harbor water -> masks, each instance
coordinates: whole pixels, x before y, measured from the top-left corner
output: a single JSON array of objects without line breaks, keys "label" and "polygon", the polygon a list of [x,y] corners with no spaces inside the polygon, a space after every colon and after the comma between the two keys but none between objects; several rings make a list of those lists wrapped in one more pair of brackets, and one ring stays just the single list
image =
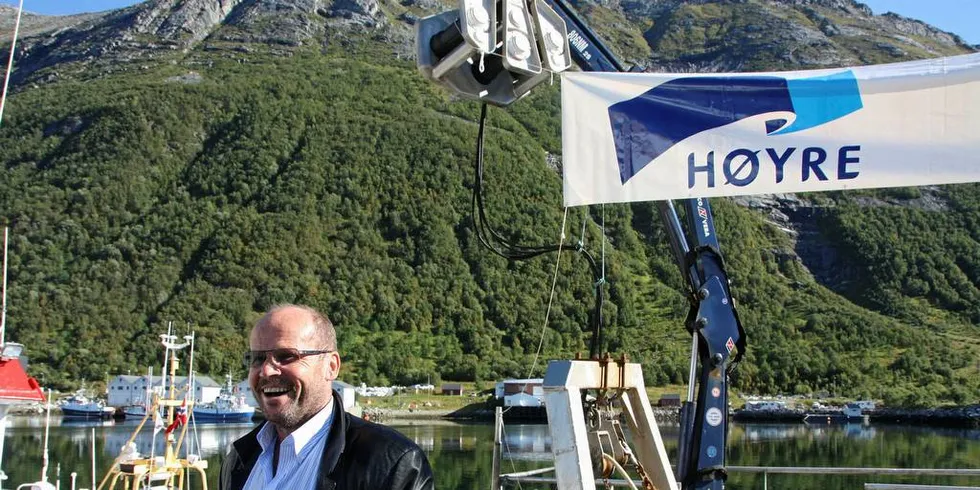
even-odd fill
[{"label": "harbor water", "polygon": [[[886,425],[739,424],[732,427],[729,444],[729,464],[737,466],[797,466],[979,469],[980,465],[980,430],[948,429]],[[489,488],[493,441],[493,426],[487,424],[438,421],[396,421],[389,423],[414,440],[427,452],[436,477],[436,489],[468,490]],[[100,478],[133,432],[136,422],[77,422],[52,418],[49,443],[50,459],[49,481],[55,483],[59,464],[61,489],[70,489],[70,472],[77,472],[76,488],[91,488],[91,453],[93,430],[96,450],[96,475]],[[864,483],[891,483],[971,486],[980,487],[980,477],[853,475],[800,475],[740,473],[730,475],[727,487],[733,489],[761,489],[765,478],[768,488],[815,489],[862,489]],[[2,487],[9,488],[40,479],[43,441],[43,417],[10,417],[2,461],[8,479]],[[505,428],[505,453],[501,468],[504,473],[550,466],[550,438],[546,425],[512,424]],[[196,433],[189,428],[188,437],[194,451],[209,460],[209,489],[217,489],[218,469],[229,444],[253,427],[250,423],[233,424],[196,424]],[[676,455],[677,428],[666,426],[662,431],[672,462]],[[148,433],[136,441],[139,451],[148,454],[153,448],[152,434]],[[199,481],[191,481],[191,488],[202,488]],[[520,488],[536,488],[523,483]]]}]

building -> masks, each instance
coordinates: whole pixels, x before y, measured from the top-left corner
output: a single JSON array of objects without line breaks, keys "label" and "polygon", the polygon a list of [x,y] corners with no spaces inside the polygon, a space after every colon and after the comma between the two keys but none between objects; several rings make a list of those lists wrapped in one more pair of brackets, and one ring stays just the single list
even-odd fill
[{"label": "building", "polygon": [[681,404],[681,399],[679,394],[663,394],[660,398],[658,402],[658,407],[679,407]]},{"label": "building", "polygon": [[244,396],[246,404],[252,407],[257,408],[258,404],[251,389],[248,379],[245,379],[235,385],[235,389],[236,389],[238,393],[242,393]]},{"label": "building", "polygon": [[[147,403],[147,391],[154,392],[158,395],[162,395],[162,378],[154,375],[148,383],[148,376],[118,375],[110,381],[108,388],[108,396],[107,405],[115,407],[122,407]],[[195,376],[194,403],[207,403],[215,400],[221,390],[221,386],[208,376]],[[187,385],[187,376],[176,376],[175,380],[177,393],[185,390]]]},{"label": "building", "polygon": [[441,387],[441,394],[443,395],[462,396],[463,390],[462,385],[458,383],[444,383]]},{"label": "building", "polygon": [[503,399],[503,405],[507,407],[515,406],[526,407],[541,407],[544,405],[543,398],[543,378],[535,378],[533,379],[513,379],[501,381],[496,384],[494,393],[497,400]]},{"label": "building", "polygon": [[356,404],[356,398],[355,387],[339,380],[334,380],[332,383],[334,390],[339,393],[345,410],[348,411]]}]

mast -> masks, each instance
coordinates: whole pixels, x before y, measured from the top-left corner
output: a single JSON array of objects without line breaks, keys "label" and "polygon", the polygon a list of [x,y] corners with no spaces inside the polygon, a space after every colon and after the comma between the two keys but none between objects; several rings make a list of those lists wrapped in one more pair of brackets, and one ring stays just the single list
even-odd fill
[{"label": "mast", "polygon": [[[7,265],[7,254],[8,228],[4,226],[2,278],[2,309],[0,309],[0,349],[2,349],[5,343],[6,311]],[[2,490],[3,481],[7,478],[2,469],[2,464],[8,407],[6,404],[0,404],[0,490]],[[5,85],[3,98],[5,99],[6,85]],[[2,100],[0,100],[0,106],[2,106]]]},{"label": "mast", "polygon": [[[189,346],[191,343],[192,336],[184,336],[185,343],[177,343],[177,337],[170,330],[167,335],[160,335],[162,343],[170,354],[170,366],[169,371],[170,385],[166,400],[167,412],[167,417],[166,422],[170,428],[175,420],[175,408],[176,373],[179,363],[177,356],[177,351]],[[165,460],[167,465],[172,465],[176,460],[176,454],[173,444],[175,435],[171,432],[165,435]],[[185,395],[184,409],[187,408]]]},{"label": "mast", "polygon": [[16,18],[13,39],[9,56],[3,88],[2,94],[0,94],[0,122],[2,122],[3,110],[5,105],[10,75],[12,71],[13,61],[15,49],[16,41],[18,37],[20,21],[23,10],[23,0],[20,0],[18,9],[18,13]]},{"label": "mast", "polygon": [[43,454],[42,467],[41,482],[46,483],[48,482],[47,474],[49,466],[49,434],[50,422],[51,400],[51,391],[49,388],[47,397],[46,412],[44,439]]},{"label": "mast", "polygon": [[8,240],[8,229],[5,225],[4,229],[3,250],[3,263],[2,267],[3,271],[2,276],[2,309],[0,309],[0,347],[2,347],[5,342],[6,314],[7,310],[6,296],[7,288],[7,262]]}]

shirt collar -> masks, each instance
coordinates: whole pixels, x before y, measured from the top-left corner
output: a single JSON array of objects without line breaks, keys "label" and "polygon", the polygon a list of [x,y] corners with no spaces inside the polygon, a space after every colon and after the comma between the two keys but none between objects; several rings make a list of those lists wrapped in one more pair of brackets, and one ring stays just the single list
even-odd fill
[{"label": "shirt collar", "polygon": [[[293,447],[294,453],[298,455],[303,448],[323,429],[329,429],[329,424],[332,420],[333,410],[333,400],[331,399],[325,407],[283,440],[283,444],[291,443]],[[278,436],[276,432],[275,427],[272,423],[266,423],[256,436],[263,452],[272,450]]]}]

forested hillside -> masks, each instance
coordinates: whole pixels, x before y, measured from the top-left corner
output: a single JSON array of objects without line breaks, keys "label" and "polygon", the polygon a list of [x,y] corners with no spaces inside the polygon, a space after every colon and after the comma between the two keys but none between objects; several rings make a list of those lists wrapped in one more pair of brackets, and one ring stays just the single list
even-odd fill
[{"label": "forested hillside", "polygon": [[[114,25],[141,25],[150,11],[183,8],[180,2],[152,1],[26,40],[18,55],[24,60],[0,125],[0,220],[11,227],[7,336],[27,345],[33,374],[56,389],[157,363],[156,335],[169,323],[198,332],[197,366],[208,375],[243,374],[240,360],[249,327],[268,306],[282,302],[307,303],[323,310],[338,324],[346,382],[411,384],[429,379],[492,381],[505,376],[541,375],[544,362],[529,371],[543,331],[543,360],[587,352],[593,288],[586,260],[574,253],[563,253],[548,329],[542,331],[556,256],[511,263],[480,248],[470,210],[479,108],[425,82],[405,52],[412,18],[445,8],[437,4],[383,2],[355,16],[299,9],[303,2],[284,1],[292,16],[250,15],[260,2],[239,1],[205,32],[130,31],[113,45]],[[980,394],[980,184],[713,202],[722,245],[750,346],[736,377],[736,389],[758,393],[827,393],[880,398],[894,404],[976,403]],[[578,5],[624,57],[652,69],[731,70],[855,64],[969,52],[963,41],[912,21],[867,15],[851,0],[655,2]],[[569,209],[565,239],[603,258],[607,277],[603,350],[640,360],[651,383],[684,382],[689,344],[682,323],[688,306],[653,203]],[[485,179],[489,217],[504,236],[520,244],[555,244],[563,218],[560,177],[550,156],[561,153],[558,87],[543,87],[508,109],[490,109]],[[840,58],[808,59],[782,35],[790,24],[799,32],[820,32],[824,39],[791,40]],[[271,42],[286,18],[309,23],[300,40]],[[893,35],[889,26],[903,21],[923,32]],[[857,28],[886,37],[871,40]]]}]

